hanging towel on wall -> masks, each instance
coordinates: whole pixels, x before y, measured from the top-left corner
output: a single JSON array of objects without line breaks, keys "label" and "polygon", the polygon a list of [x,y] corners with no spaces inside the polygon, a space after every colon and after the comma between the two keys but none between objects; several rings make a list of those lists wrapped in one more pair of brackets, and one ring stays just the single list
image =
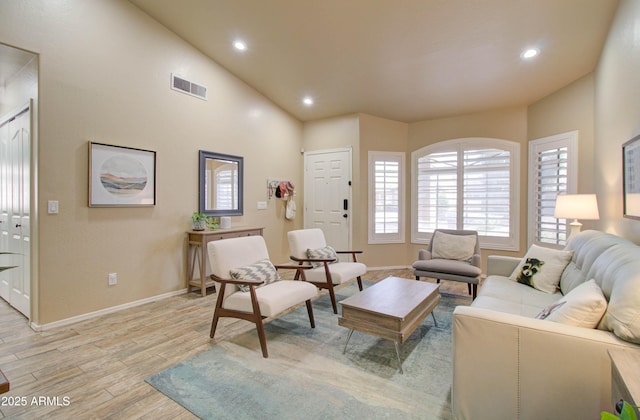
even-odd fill
[{"label": "hanging towel on wall", "polygon": [[288,220],[292,220],[295,218],[296,212],[296,205],[293,196],[290,196],[289,200],[287,202],[285,212],[285,218]]}]

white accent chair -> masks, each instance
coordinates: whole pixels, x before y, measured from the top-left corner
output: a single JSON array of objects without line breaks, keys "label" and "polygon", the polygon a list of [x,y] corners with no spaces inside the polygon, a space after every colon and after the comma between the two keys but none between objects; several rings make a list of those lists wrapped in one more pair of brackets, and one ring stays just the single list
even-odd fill
[{"label": "white accent chair", "polygon": [[336,254],[350,254],[353,261],[344,263],[336,258],[310,258],[307,252],[326,248],[327,244],[322,230],[318,228],[288,231],[288,240],[291,254],[290,258],[299,264],[314,264],[313,268],[296,273],[296,279],[301,275],[303,280],[312,283],[319,288],[328,289],[334,313],[338,314],[334,287],[346,284],[357,279],[359,290],[363,290],[361,276],[367,273],[367,266],[357,261],[357,255],[363,251],[335,251]]},{"label": "white accent chair", "polygon": [[[234,279],[229,271],[246,267],[269,258],[265,242],[263,236],[248,236],[209,242],[207,246],[212,273],[211,277],[214,281],[219,283],[217,300],[210,333],[210,338],[214,337],[219,318],[224,317],[231,317],[246,320],[255,323],[262,351],[263,357],[267,358],[268,354],[264,329],[264,324],[280,315],[298,307],[305,302],[311,326],[315,328],[312,305],[310,301],[318,296],[318,289],[312,284],[303,281],[289,280],[278,280],[267,284],[262,280],[248,278]],[[303,271],[311,266],[287,265],[279,265],[273,267]],[[248,286],[249,292],[243,292],[240,288],[243,284]]]}]

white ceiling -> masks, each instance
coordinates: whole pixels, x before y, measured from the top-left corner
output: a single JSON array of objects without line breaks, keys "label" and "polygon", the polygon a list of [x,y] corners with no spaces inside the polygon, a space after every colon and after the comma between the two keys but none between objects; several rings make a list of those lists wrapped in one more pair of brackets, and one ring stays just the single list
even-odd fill
[{"label": "white ceiling", "polygon": [[[299,119],[304,121],[345,114],[361,112],[400,121],[410,122],[504,107],[530,104],[592,71],[596,64],[618,0],[179,0],[129,0],[134,4]],[[522,62],[520,52],[531,45],[541,49],[540,57],[531,62]],[[232,43],[237,36],[249,45],[244,53],[233,50]],[[302,106],[301,98],[308,94],[316,98],[314,107]]]}]

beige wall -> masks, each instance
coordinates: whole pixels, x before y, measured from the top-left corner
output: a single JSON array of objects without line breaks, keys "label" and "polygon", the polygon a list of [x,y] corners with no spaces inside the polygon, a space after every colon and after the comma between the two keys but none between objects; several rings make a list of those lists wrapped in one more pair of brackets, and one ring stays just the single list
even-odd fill
[{"label": "beige wall", "polygon": [[[527,112],[526,107],[513,107],[485,112],[413,123],[409,125],[408,150],[408,163],[412,152],[428,145],[451,139],[471,137],[482,137],[502,139],[521,143],[520,192],[520,227],[519,231],[520,239],[520,252],[510,252],[491,250],[482,250],[484,268],[486,264],[486,256],[490,254],[511,255],[522,255],[527,248],[526,239],[527,170],[526,158],[527,150]],[[416,259],[418,250],[425,246],[413,244],[409,247],[407,260],[411,262]],[[410,229],[406,233],[410,235]]]},{"label": "beige wall", "polygon": [[[576,130],[578,131],[578,193],[595,193],[594,176],[594,134],[595,130],[594,121],[594,79],[593,74],[589,74],[528,107],[528,139],[532,140]],[[584,229],[596,228],[597,223],[593,221],[582,221]]]},{"label": "beige wall", "polygon": [[[39,301],[34,322],[41,325],[154,296],[177,291],[185,287],[185,231],[190,228],[190,215],[197,207],[197,173],[199,149],[245,156],[245,216],[233,218],[233,225],[258,225],[266,227],[265,234],[272,258],[277,261],[288,259],[287,230],[301,225],[301,217],[294,222],[284,221],[284,208],[271,201],[267,210],[256,210],[256,202],[267,200],[266,178],[288,178],[297,185],[302,184],[301,123],[124,0],[92,1],[75,0],[63,2],[7,0],[0,3],[0,39],[4,42],[39,54],[40,108],[37,222],[40,234],[38,284]],[[88,141],[155,150],[157,154],[157,206],[148,208],[88,208],[87,203]],[[209,87],[209,101],[204,101],[170,90],[168,82],[173,71]],[[46,200],[60,200],[59,215],[46,215]],[[118,286],[107,287],[107,273],[118,273]]]},{"label": "beige wall", "polygon": [[620,0],[611,28],[595,73],[595,137],[594,182],[599,201],[600,213],[599,229],[620,235],[640,244],[640,221],[623,218],[622,199],[622,144],[640,133],[640,2],[636,0]]},{"label": "beige wall", "polygon": [[[406,266],[409,262],[407,256],[407,249],[410,236],[408,230],[406,232],[405,243],[399,244],[372,245],[368,244],[368,196],[369,192],[368,173],[368,151],[379,151],[402,152],[406,153],[408,137],[408,124],[364,114],[359,114],[360,152],[359,157],[360,165],[359,177],[361,182],[360,197],[354,222],[354,235],[358,237],[359,248],[364,252],[361,260],[374,267],[389,267]],[[408,186],[410,178],[409,165],[409,159],[405,158],[406,185]],[[406,222],[409,223],[409,190],[406,189],[405,196],[407,204]]]}]

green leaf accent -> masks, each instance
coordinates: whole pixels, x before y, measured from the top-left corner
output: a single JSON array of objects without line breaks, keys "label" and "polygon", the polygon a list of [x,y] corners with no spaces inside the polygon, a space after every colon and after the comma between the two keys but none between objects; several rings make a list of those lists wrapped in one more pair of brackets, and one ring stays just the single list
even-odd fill
[{"label": "green leaf accent", "polygon": [[620,419],[625,420],[637,420],[637,417],[633,406],[629,404],[625,401],[623,404],[622,413],[621,411]]}]

